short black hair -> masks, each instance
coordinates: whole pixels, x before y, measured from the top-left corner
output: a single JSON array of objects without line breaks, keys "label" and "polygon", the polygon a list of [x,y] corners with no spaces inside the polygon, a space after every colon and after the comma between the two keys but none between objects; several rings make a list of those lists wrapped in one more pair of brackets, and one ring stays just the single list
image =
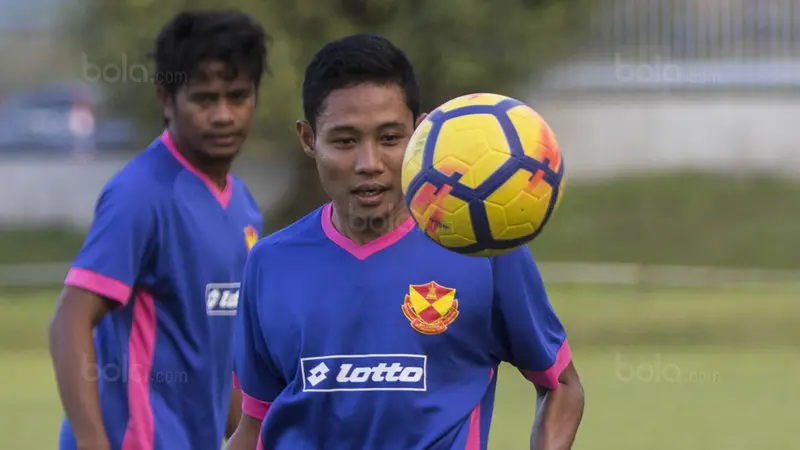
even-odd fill
[{"label": "short black hair", "polygon": [[173,96],[181,86],[198,74],[202,64],[211,61],[219,61],[225,63],[228,71],[223,76],[233,80],[241,73],[250,77],[258,90],[263,74],[268,71],[267,54],[270,38],[261,26],[248,14],[233,10],[221,10],[219,11],[184,11],[173,17],[162,29],[156,39],[155,50],[151,56],[155,61],[156,69],[155,84],[164,88]]},{"label": "short black hair", "polygon": [[415,120],[420,114],[420,95],[418,82],[412,65],[405,53],[387,39],[379,36],[367,34],[356,34],[328,43],[315,54],[306,69],[302,94],[305,119],[314,127],[318,116],[328,96],[335,90],[363,83],[374,83],[382,85],[396,84],[403,89],[407,106],[411,111]]}]

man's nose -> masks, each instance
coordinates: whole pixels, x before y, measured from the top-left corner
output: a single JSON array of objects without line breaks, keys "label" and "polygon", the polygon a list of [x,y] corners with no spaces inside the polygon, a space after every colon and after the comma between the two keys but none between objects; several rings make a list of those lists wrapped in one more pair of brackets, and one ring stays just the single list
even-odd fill
[{"label": "man's nose", "polygon": [[368,174],[382,173],[385,169],[381,151],[377,145],[373,143],[365,143],[357,149],[356,165],[355,169],[357,173]]},{"label": "man's nose", "polygon": [[220,124],[225,125],[231,123],[233,120],[233,114],[232,110],[228,104],[224,101],[220,101],[214,108],[212,112],[211,120],[212,124]]}]

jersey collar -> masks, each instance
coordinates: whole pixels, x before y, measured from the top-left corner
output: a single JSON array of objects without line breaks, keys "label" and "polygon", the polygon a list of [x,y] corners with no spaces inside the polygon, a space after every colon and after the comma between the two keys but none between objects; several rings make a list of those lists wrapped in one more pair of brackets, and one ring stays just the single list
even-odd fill
[{"label": "jersey collar", "polygon": [[194,167],[178,152],[174,142],[167,130],[164,130],[161,136],[161,140],[175,159],[187,170],[200,179],[223,208],[227,208],[232,195],[233,182],[231,173],[227,175],[226,185],[224,189],[220,190],[216,184],[206,175],[201,172]]},{"label": "jersey collar", "polygon": [[323,231],[328,238],[337,245],[355,257],[360,260],[364,260],[370,256],[395,244],[413,229],[416,225],[414,219],[410,217],[390,232],[370,242],[360,246],[339,232],[332,223],[332,202],[323,206],[321,219]]}]

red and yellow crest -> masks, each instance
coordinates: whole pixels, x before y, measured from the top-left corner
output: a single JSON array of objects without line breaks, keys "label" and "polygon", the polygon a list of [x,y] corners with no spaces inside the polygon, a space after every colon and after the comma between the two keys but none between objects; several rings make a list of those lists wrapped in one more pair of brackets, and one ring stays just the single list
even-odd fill
[{"label": "red and yellow crest", "polygon": [[430,335],[443,333],[447,328],[458,316],[458,302],[455,296],[457,290],[444,287],[432,281],[423,285],[409,285],[409,292],[405,297],[402,309],[404,314],[415,330],[421,333]]},{"label": "red and yellow crest", "polygon": [[245,241],[246,245],[248,251],[252,249],[252,248],[257,242],[259,238],[257,230],[253,226],[249,225],[244,228]]}]

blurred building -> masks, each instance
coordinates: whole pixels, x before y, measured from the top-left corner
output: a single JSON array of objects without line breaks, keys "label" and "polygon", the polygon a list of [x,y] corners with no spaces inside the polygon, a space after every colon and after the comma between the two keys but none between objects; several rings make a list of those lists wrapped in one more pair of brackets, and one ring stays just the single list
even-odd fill
[{"label": "blurred building", "polygon": [[573,179],[604,177],[627,172],[689,168],[729,172],[769,172],[800,176],[800,160],[795,147],[800,136],[791,122],[800,114],[800,3],[794,0],[597,0],[605,6],[593,14],[579,51],[544,74],[529,100],[552,124],[564,149]]},{"label": "blurred building", "polygon": [[718,59],[735,58],[748,60],[781,57],[800,57],[800,27],[800,4],[791,0],[600,0],[605,6],[592,16],[590,22],[590,36],[586,50],[596,55],[611,55],[621,53],[628,57],[644,57],[657,55],[670,59]]},{"label": "blurred building", "polygon": [[[594,0],[600,7],[588,18],[578,49],[538,77],[530,88],[529,103],[542,113],[557,133],[564,152],[571,182],[635,172],[689,168],[717,171],[750,173],[760,171],[800,176],[800,156],[795,147],[800,136],[794,123],[800,115],[800,3],[796,0]],[[0,195],[0,224],[65,223],[85,226],[91,218],[92,202],[104,182],[127,158],[107,154],[88,159],[69,156],[7,159],[0,154],[2,177],[17,187],[13,195]],[[49,84],[78,59],[62,48],[54,26],[63,8],[78,0],[0,0],[0,58],[14,63],[0,66],[0,98],[14,98],[9,94]],[[253,167],[242,173],[265,207],[286,196],[292,176],[286,167]],[[60,123],[81,127],[73,107]],[[122,129],[92,117],[92,127],[114,131]],[[11,112],[16,119],[24,115]]]},{"label": "blurred building", "polygon": [[0,98],[18,89],[25,88],[32,84],[58,81],[73,70],[77,60],[67,49],[68,41],[57,26],[65,8],[75,4],[78,0],[28,0],[22,1],[0,0],[0,60],[4,61],[0,69]]},{"label": "blurred building", "polygon": [[59,17],[60,9],[71,3],[75,0],[27,0],[23,1],[5,0],[0,0],[0,30],[6,31],[10,30],[49,29],[54,28]]},{"label": "blurred building", "polygon": [[[44,225],[65,225],[87,227],[91,219],[96,198],[105,183],[137,151],[129,118],[110,115],[106,103],[107,93],[96,84],[76,78],[76,67],[79,60],[67,45],[68,40],[59,26],[66,9],[74,6],[81,0],[0,0],[0,60],[5,61],[0,67],[0,177],[16,189],[0,195],[0,226],[21,227]],[[284,198],[293,178],[286,167],[258,167],[242,164],[238,174],[247,180],[260,204],[266,208]]]}]

